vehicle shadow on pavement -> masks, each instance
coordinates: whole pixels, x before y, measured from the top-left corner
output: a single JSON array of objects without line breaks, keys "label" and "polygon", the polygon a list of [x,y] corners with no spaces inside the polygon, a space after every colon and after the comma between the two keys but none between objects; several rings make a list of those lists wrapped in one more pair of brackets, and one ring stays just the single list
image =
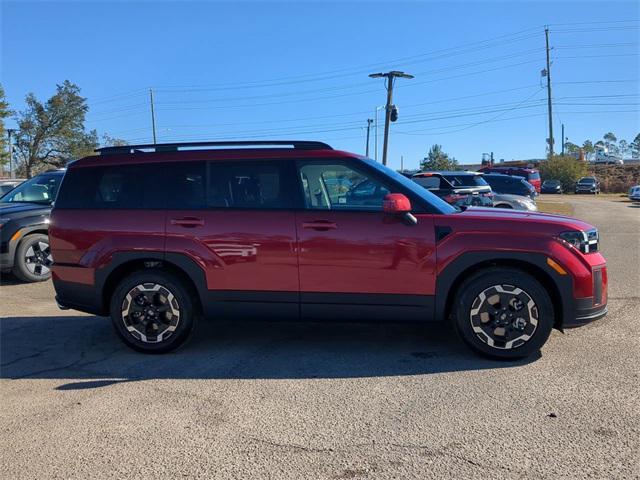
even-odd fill
[{"label": "vehicle shadow on pavement", "polygon": [[472,353],[445,327],[434,325],[400,324],[232,322],[215,323],[203,321],[192,339],[182,348],[166,355],[146,355],[129,350],[116,336],[109,319],[95,316],[57,316],[53,317],[9,317],[0,320],[0,379],[61,379],[74,381],[55,387],[59,390],[95,388],[122,382],[155,379],[283,379],[350,378],[407,375],[420,375],[460,371],[514,367],[535,361],[539,354],[518,362],[501,362],[480,358]]}]

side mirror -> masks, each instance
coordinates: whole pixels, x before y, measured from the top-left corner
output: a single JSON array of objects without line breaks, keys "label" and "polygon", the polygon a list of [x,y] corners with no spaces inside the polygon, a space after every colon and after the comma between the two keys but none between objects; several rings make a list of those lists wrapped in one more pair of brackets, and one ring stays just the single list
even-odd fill
[{"label": "side mirror", "polygon": [[394,215],[408,213],[411,211],[411,203],[409,199],[403,194],[397,193],[390,193],[385,196],[383,202],[383,211],[387,214]]},{"label": "side mirror", "polygon": [[400,216],[407,225],[417,225],[417,219],[411,212],[411,202],[404,194],[396,193],[392,193],[385,196],[383,202],[383,209],[384,213],[389,215]]}]

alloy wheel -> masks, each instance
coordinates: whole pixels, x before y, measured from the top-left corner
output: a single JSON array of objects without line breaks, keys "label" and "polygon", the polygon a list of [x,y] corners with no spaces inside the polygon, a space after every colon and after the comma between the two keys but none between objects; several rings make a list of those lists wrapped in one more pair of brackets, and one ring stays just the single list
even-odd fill
[{"label": "alloy wheel", "polygon": [[174,294],[165,286],[155,283],[144,283],[136,286],[129,291],[122,302],[121,317],[126,329],[134,338],[145,343],[159,343],[169,338],[177,328],[180,321],[180,306]]},{"label": "alloy wheel", "polygon": [[47,276],[50,272],[50,268],[53,263],[53,259],[51,253],[49,244],[41,241],[36,241],[27,249],[24,260],[27,270],[32,274],[38,276]]},{"label": "alloy wheel", "polygon": [[469,316],[472,328],[478,338],[491,347],[499,349],[513,349],[524,345],[534,334],[538,325],[539,314],[537,305],[529,294],[520,288],[510,285],[494,285],[485,289],[477,295],[473,303]]}]

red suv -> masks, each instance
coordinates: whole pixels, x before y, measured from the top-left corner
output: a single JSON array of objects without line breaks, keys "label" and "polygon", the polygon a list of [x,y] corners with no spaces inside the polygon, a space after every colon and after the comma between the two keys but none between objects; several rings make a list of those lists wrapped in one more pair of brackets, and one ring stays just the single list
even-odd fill
[{"label": "red suv", "polygon": [[567,217],[479,208],[456,209],[409,179],[369,159],[315,142],[281,141],[149,145],[102,148],[97,155],[70,164],[53,209],[49,233],[54,262],[52,270],[58,305],[100,315],[110,315],[117,332],[127,345],[139,351],[154,353],[170,351],[185,342],[200,319],[263,317],[278,319],[430,321],[450,321],[470,348],[488,356],[513,359],[530,355],[544,344],[553,328],[576,326],[606,315],[607,279],[605,260],[598,250],[598,232],[592,225]]}]

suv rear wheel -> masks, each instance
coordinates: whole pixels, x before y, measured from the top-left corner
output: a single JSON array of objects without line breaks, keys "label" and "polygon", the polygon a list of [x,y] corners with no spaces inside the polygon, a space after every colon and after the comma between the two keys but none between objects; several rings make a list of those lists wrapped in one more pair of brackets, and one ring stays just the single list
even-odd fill
[{"label": "suv rear wheel", "polygon": [[13,271],[14,275],[21,280],[27,282],[36,282],[48,280],[51,276],[51,266],[53,262],[50,249],[48,236],[44,234],[29,234],[21,241],[16,250]]},{"label": "suv rear wheel", "polygon": [[462,340],[475,351],[486,356],[501,359],[516,359],[526,357],[542,347],[550,335],[554,322],[554,310],[548,293],[538,281],[524,272],[516,269],[498,267],[477,272],[462,283],[458,291],[455,303],[454,318],[456,329]]},{"label": "suv rear wheel", "polygon": [[118,284],[111,299],[110,310],[112,320],[117,333],[128,346],[138,351],[146,353],[166,353],[182,345],[189,337],[195,325],[194,307],[189,290],[179,278],[161,270],[150,269],[131,274]]}]

